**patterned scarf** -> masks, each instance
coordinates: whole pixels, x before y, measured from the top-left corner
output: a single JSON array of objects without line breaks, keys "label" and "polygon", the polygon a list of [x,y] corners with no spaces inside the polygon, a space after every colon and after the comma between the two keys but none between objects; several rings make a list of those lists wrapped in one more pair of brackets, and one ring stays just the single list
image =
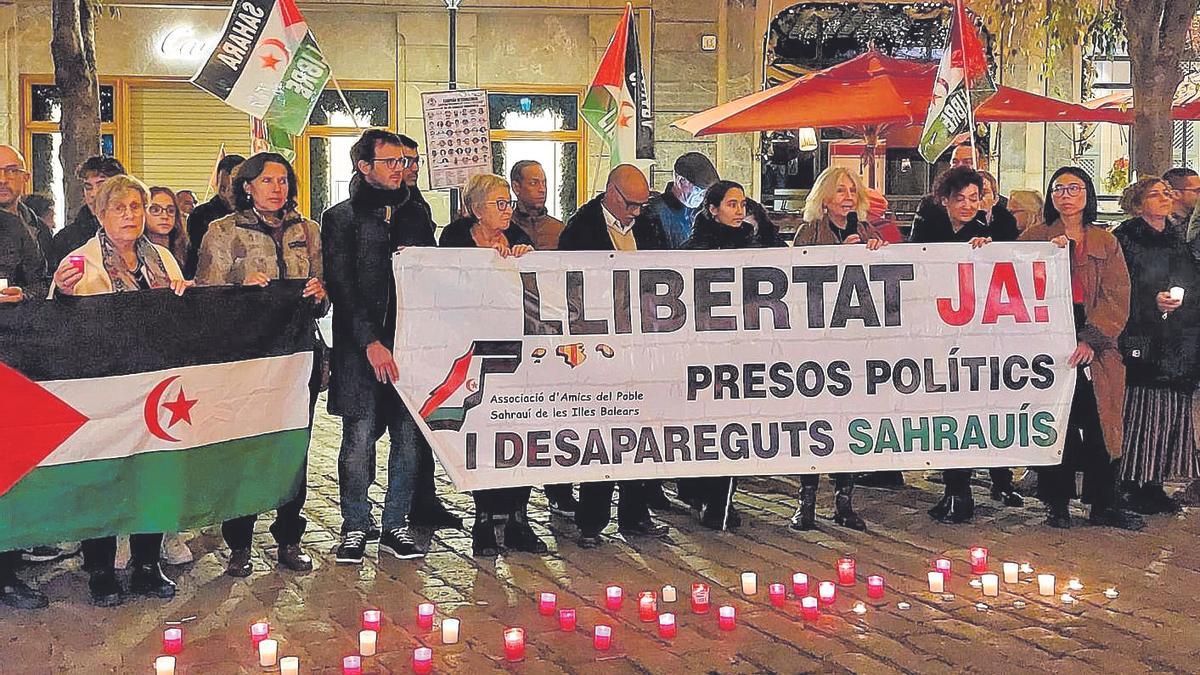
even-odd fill
[{"label": "patterned scarf", "polygon": [[[139,286],[134,276],[133,271],[129,270],[124,260],[102,227],[98,233],[104,267],[112,283],[114,292],[126,292],[139,290]],[[134,244],[138,265],[151,288],[164,288],[169,286],[170,280],[161,257],[144,233]]]}]

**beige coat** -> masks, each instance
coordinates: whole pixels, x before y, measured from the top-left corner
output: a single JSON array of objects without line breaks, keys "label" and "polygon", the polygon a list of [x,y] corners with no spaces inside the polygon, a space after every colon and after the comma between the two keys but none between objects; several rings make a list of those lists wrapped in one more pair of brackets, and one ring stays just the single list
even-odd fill
[{"label": "beige coat", "polygon": [[285,214],[283,226],[282,257],[278,253],[274,239],[263,227],[254,211],[248,210],[229,215],[213,222],[204,237],[200,246],[195,280],[198,285],[241,285],[252,272],[261,272],[271,279],[292,279],[323,278],[320,230],[317,224],[294,213]]},{"label": "beige coat", "polygon": [[[60,264],[59,269],[70,265],[70,256],[83,256],[85,260],[83,277],[74,288],[73,295],[82,296],[106,294],[114,292],[112,281],[105,268],[99,239],[97,235],[80,247],[69,253]],[[152,244],[161,257],[166,273],[171,280],[180,280],[184,278],[177,262],[169,250],[163,247]],[[57,287],[52,283],[48,297],[53,298]]]}]

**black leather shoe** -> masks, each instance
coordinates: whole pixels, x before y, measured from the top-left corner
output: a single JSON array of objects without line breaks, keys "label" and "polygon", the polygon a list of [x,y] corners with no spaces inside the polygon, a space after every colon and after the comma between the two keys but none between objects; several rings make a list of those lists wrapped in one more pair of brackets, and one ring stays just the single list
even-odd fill
[{"label": "black leather shoe", "polygon": [[124,601],[124,595],[121,587],[113,571],[91,572],[88,584],[92,605],[99,607],[113,607],[121,605]]},{"label": "black leather shoe", "polygon": [[945,496],[934,508],[929,511],[930,516],[942,523],[951,524],[960,524],[969,522],[973,519],[974,509],[973,497]]},{"label": "black leather shoe", "polygon": [[435,503],[417,509],[413,509],[408,519],[412,525],[437,529],[463,529],[462,519],[449,511],[439,502]]},{"label": "black leather shoe", "polygon": [[1023,496],[1012,487],[999,487],[993,486],[991,490],[991,496],[993,500],[1001,502],[1004,506],[1011,507],[1022,507],[1026,504]]},{"label": "black leather shoe", "polygon": [[1048,508],[1048,513],[1046,521],[1046,525],[1059,529],[1071,529],[1072,523],[1068,505],[1064,503],[1060,504],[1050,504]]},{"label": "black leather shoe", "polygon": [[618,531],[623,535],[646,536],[661,536],[665,535],[669,532],[669,528],[665,525],[657,523],[651,518],[646,518],[643,520],[629,525],[619,526]]},{"label": "black leather shoe", "polygon": [[476,513],[476,520],[471,530],[472,538],[472,555],[478,557],[496,557],[500,553],[500,548],[496,538],[495,524],[490,513]]},{"label": "black leather shoe", "polygon": [[230,557],[226,567],[225,574],[232,577],[239,578],[249,577],[252,572],[251,553],[250,548],[240,548],[230,550]]},{"label": "black leather shoe", "polygon": [[510,517],[504,528],[504,543],[506,548],[518,551],[539,554],[548,553],[548,546],[537,535],[528,523],[519,521],[514,517]]},{"label": "black leather shoe", "polygon": [[174,598],[176,591],[176,584],[164,575],[159,564],[155,562],[150,564],[136,566],[130,577],[130,592],[137,595],[166,599]]},{"label": "black leather shoe", "polygon": [[0,582],[0,602],[13,608],[30,610],[43,608],[48,606],[48,599],[44,594],[34,589],[15,577]]},{"label": "black leather shoe", "polygon": [[579,542],[579,546],[584,549],[597,549],[601,544],[601,539],[599,533],[593,534],[582,534]]},{"label": "black leather shoe", "polygon": [[311,557],[305,553],[298,544],[292,544],[288,545],[280,545],[277,557],[279,565],[289,570],[297,572],[309,572],[313,570],[313,565]]},{"label": "black leather shoe", "polygon": [[1089,518],[1090,525],[1112,527],[1132,531],[1140,531],[1146,526],[1145,520],[1139,516],[1117,508],[1111,507],[1104,509],[1093,508]]}]

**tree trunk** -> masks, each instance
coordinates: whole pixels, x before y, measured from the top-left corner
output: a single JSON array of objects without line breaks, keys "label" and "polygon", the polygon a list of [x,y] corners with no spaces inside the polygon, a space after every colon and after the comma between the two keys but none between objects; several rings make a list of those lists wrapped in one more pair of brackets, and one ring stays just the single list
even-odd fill
[{"label": "tree trunk", "polygon": [[1182,79],[1180,63],[1187,42],[1187,30],[1200,0],[1117,0],[1125,23],[1131,67],[1131,78],[1134,100],[1133,152],[1132,166],[1139,176],[1160,175],[1172,166],[1173,130],[1171,111],[1175,92]]},{"label": "tree trunk", "polygon": [[67,214],[74,214],[82,204],[81,184],[75,175],[75,169],[84,159],[99,153],[101,147],[99,89],[95,58],[93,8],[89,0],[52,0],[52,14],[53,30],[51,48],[55,71],[55,82],[59,92],[61,109],[59,159],[64,175]]}]

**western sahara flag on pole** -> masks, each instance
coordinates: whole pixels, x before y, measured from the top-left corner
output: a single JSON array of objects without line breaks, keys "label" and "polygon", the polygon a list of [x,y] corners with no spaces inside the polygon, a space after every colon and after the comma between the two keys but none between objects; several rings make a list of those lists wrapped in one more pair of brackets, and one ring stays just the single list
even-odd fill
[{"label": "western sahara flag on pole", "polygon": [[943,52],[934,84],[933,93],[919,146],[920,153],[930,163],[935,162],[960,133],[973,132],[974,110],[997,90],[991,78],[983,45],[960,0],[955,5],[946,47]]},{"label": "western sahara flag on pole", "polygon": [[581,108],[582,115],[591,128],[598,133],[609,148],[611,166],[627,163],[636,164],[639,160],[652,161],[654,156],[653,137],[653,119],[649,95],[644,78],[636,26],[631,5],[627,4],[625,11],[606,50]]},{"label": "western sahara flag on pole", "polygon": [[260,119],[272,128],[298,136],[306,126],[311,112],[331,75],[331,71],[293,0],[239,0],[233,5],[220,39],[192,81],[197,86],[211,93],[233,107]]},{"label": "western sahara flag on pole", "polygon": [[301,486],[309,436],[309,381],[312,371],[313,321],[311,300],[301,298],[302,282],[273,282],[267,289],[227,288],[191,289],[181,299],[164,290],[32,302],[0,311],[0,551],[122,533],[182,531],[273,508],[289,500]]}]

